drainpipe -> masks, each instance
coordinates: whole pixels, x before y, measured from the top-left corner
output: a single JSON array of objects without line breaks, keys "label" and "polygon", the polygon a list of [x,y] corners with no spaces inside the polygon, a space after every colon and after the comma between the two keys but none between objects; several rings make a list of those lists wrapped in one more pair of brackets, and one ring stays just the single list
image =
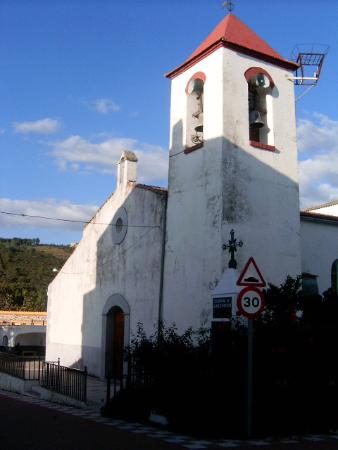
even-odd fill
[{"label": "drainpipe", "polygon": [[163,225],[162,238],[161,261],[160,283],[159,296],[158,322],[158,340],[161,340],[162,335],[163,315],[163,297],[164,275],[164,270],[165,254],[166,234],[167,212],[167,194],[164,201],[164,210],[165,210],[164,214]]}]

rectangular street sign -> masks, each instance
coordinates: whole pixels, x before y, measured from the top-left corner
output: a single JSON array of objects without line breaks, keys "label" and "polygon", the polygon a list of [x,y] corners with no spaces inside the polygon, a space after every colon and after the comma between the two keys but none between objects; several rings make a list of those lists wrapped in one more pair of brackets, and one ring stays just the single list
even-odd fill
[{"label": "rectangular street sign", "polygon": [[213,301],[213,318],[216,319],[231,319],[232,311],[232,297],[230,296],[228,297],[224,297],[214,298]]}]

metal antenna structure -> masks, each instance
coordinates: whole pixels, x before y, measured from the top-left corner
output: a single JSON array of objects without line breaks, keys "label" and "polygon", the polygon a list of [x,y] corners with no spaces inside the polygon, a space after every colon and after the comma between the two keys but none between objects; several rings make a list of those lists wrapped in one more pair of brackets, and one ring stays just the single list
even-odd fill
[{"label": "metal antenna structure", "polygon": [[295,84],[295,86],[306,88],[304,92],[296,98],[296,102],[303,97],[312,89],[317,85],[320,77],[324,60],[329,50],[329,46],[321,44],[302,44],[294,47],[291,59],[297,63],[299,67],[296,71],[295,76],[287,78]]}]

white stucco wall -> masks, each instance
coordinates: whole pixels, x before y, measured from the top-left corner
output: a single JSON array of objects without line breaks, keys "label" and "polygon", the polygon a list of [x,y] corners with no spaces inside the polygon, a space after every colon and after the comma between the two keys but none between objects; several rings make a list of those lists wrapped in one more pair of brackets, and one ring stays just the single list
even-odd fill
[{"label": "white stucco wall", "polygon": [[[171,121],[171,140],[169,174],[168,224],[165,264],[164,301],[164,317],[168,323],[174,322],[182,329],[192,325],[197,327],[204,321],[209,322],[211,318],[211,293],[221,278],[230,256],[221,248],[230,238],[230,230],[234,228],[237,238],[243,239],[244,245],[237,253],[238,267],[240,271],[250,256],[255,258],[267,281],[279,285],[289,273],[294,276],[300,274],[299,204],[295,112],[293,85],[287,78],[292,73],[286,70],[224,48],[220,48],[172,80]],[[250,146],[248,118],[248,88],[244,73],[250,67],[260,67],[268,71],[275,83],[272,100],[273,112],[275,153]],[[193,74],[202,71],[206,76],[204,91],[204,147],[188,154],[182,152],[185,139],[186,101],[185,87]]]},{"label": "white stucco wall", "polygon": [[302,271],[308,273],[319,276],[317,277],[318,282],[319,292],[321,294],[329,288],[331,287],[331,268],[332,264],[338,257],[338,224],[301,219],[301,240],[302,262]]},{"label": "white stucco wall", "polygon": [[[104,376],[105,337],[103,333],[106,317],[102,313],[113,295],[122,296],[130,309],[130,314],[127,318],[131,332],[136,332],[137,322],[142,322],[149,333],[153,331],[158,319],[162,238],[165,207],[165,198],[163,194],[139,187],[135,187],[135,182],[119,187],[98,212],[92,222],[108,224],[113,222],[116,211],[123,205],[128,215],[128,225],[137,227],[129,227],[125,238],[121,244],[114,244],[112,226],[89,224],[84,230],[82,240],[48,289],[48,318],[46,360],[55,360],[60,357],[61,365],[82,367],[87,366],[89,373],[99,376]],[[127,342],[130,336],[126,336]]]},{"label": "white stucco wall", "polygon": [[0,372],[0,389],[21,394],[25,394],[31,391],[33,387],[39,384],[39,380],[25,380]]}]

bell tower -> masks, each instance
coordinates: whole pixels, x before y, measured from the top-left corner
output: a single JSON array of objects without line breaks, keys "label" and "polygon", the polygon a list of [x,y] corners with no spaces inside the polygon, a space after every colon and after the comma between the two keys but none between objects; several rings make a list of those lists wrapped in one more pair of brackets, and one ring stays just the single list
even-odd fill
[{"label": "bell tower", "polygon": [[212,320],[211,298],[228,265],[228,256],[223,247],[232,229],[243,242],[243,246],[236,255],[239,271],[251,256],[255,258],[268,282],[279,285],[288,276],[300,275],[299,204],[294,85],[290,78],[298,65],[283,58],[233,14],[228,14],[185,62],[166,75],[171,81],[171,93],[169,187],[165,262],[163,317],[168,324],[174,322],[182,329],[192,324],[197,327]]}]

